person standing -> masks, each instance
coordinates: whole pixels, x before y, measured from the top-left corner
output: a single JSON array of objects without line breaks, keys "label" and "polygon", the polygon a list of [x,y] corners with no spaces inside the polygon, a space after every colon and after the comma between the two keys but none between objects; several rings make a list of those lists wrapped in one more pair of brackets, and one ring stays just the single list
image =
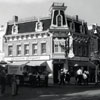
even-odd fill
[{"label": "person standing", "polygon": [[63,69],[61,69],[60,72],[60,81],[59,85],[63,84],[64,86],[65,84],[65,74]]},{"label": "person standing", "polygon": [[15,96],[16,95],[17,87],[16,75],[14,74],[13,73],[12,80],[12,96]]},{"label": "person standing", "polygon": [[48,72],[45,72],[45,86],[48,87]]},{"label": "person standing", "polygon": [[18,93],[20,81],[18,76],[16,76],[16,91],[15,95],[18,95]]},{"label": "person standing", "polygon": [[71,78],[70,73],[68,70],[65,75],[65,81],[69,82],[67,83],[70,84],[70,76]]},{"label": "person standing", "polygon": [[90,71],[86,70],[84,72],[87,76],[86,83],[88,86],[89,78],[89,72]]},{"label": "person standing", "polygon": [[82,70],[80,67],[77,71],[77,82],[80,86],[82,84],[82,80],[83,78],[82,73],[83,75]]},{"label": "person standing", "polygon": [[83,79],[84,85],[87,85],[87,78],[88,78],[85,72],[83,72]]},{"label": "person standing", "polygon": [[0,71],[0,78],[1,90],[1,95],[4,95],[6,87],[6,74],[4,69]]}]

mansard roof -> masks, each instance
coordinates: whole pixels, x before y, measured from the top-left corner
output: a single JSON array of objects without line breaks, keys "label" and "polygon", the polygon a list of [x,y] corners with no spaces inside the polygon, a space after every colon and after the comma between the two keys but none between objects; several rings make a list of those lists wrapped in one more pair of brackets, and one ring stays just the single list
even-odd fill
[{"label": "mansard roof", "polygon": [[[18,25],[18,34],[29,33],[35,32],[36,22],[38,22],[38,19],[36,18],[30,18],[26,19],[21,19],[23,20],[19,19],[17,23],[16,21],[16,25]],[[51,17],[43,17],[45,18],[40,18],[40,22],[42,22],[43,27],[43,31],[48,30],[50,28],[51,22]],[[68,27],[71,27],[69,26],[70,24],[69,23],[73,21],[74,23],[78,23],[78,24],[82,25],[83,22],[84,22],[83,26],[84,25],[87,31],[87,25],[84,21],[82,22],[82,20],[76,20],[74,16],[74,18],[68,15],[66,15],[66,16]],[[12,33],[12,26],[14,25],[14,21],[9,21],[7,25],[7,30],[5,35],[11,35]]]},{"label": "mansard roof", "polygon": [[[16,25],[18,25],[18,34],[27,33],[35,32],[36,23],[38,20],[34,19],[36,20],[32,19],[30,20],[18,20],[20,21],[16,22]],[[50,17],[46,18],[43,18],[39,20],[41,21],[43,25],[43,31],[47,30],[48,29],[49,29],[51,22],[51,21]],[[12,21],[8,22],[7,31],[6,30],[6,35],[11,35],[12,31],[12,27],[14,24],[14,22],[10,22]]]}]

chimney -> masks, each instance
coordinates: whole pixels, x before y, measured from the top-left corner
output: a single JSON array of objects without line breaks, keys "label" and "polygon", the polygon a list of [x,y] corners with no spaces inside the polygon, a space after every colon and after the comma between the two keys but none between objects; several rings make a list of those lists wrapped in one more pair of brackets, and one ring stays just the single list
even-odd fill
[{"label": "chimney", "polygon": [[13,20],[14,22],[18,22],[18,16],[13,16]]},{"label": "chimney", "polygon": [[76,21],[78,21],[78,15],[76,15]]}]

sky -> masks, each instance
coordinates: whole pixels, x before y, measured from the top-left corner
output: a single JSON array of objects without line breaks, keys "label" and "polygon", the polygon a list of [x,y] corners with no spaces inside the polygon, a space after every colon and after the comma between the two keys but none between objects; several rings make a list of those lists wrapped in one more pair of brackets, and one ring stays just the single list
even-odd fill
[{"label": "sky", "polygon": [[89,25],[96,23],[99,25],[100,25],[100,10],[99,12],[100,6],[100,0],[0,0],[0,25],[3,25],[10,20],[12,20],[13,16],[15,15],[19,17],[19,19],[21,19],[31,17],[35,17],[33,16],[40,17],[45,17],[49,16],[50,12],[50,8],[53,2],[55,2],[66,3],[64,4],[68,7],[67,8],[65,12],[65,14],[72,16],[78,15],[80,19],[81,19],[85,20],[88,24]]}]

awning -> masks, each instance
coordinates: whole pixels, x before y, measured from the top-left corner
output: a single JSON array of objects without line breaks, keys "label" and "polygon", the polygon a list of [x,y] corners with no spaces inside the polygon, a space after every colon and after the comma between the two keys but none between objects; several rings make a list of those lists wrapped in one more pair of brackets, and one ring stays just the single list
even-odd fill
[{"label": "awning", "polygon": [[85,61],[68,61],[68,65],[71,66],[84,66],[95,67],[95,64],[91,63],[93,62]]},{"label": "awning", "polygon": [[48,61],[29,61],[31,62],[27,63],[28,66],[37,67],[39,69],[46,69],[46,71],[51,72],[51,71],[47,62]]},{"label": "awning", "polygon": [[46,62],[44,61],[30,61],[30,62],[26,64],[29,66],[46,66]]}]

